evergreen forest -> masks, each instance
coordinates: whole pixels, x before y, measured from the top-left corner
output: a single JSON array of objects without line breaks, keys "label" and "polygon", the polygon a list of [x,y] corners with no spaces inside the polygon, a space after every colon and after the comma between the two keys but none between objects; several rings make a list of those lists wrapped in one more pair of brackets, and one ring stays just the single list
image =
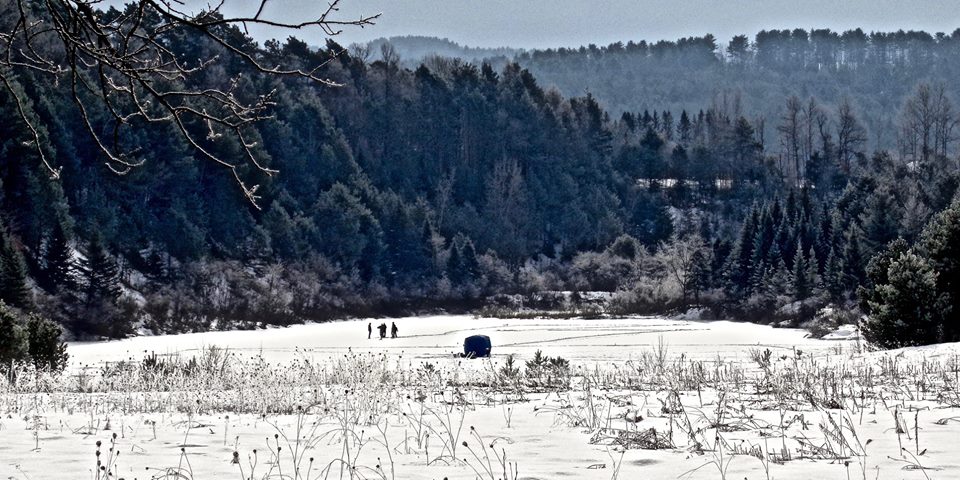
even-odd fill
[{"label": "evergreen forest", "polygon": [[[705,316],[798,325],[815,320],[862,323],[868,338],[883,347],[960,340],[954,307],[960,309],[960,206],[953,201],[960,182],[958,156],[960,33],[895,32],[765,31],[721,45],[712,37],[519,52],[504,49],[488,61],[431,55],[413,63],[388,42],[346,48],[332,41],[319,48],[293,38],[259,44],[237,28],[223,25],[235,48],[268,64],[321,65],[330,85],[262,73],[227,55],[200,75],[177,80],[187,89],[217,89],[245,99],[273,91],[270,117],[246,128],[245,137],[263,170],[244,165],[233,175],[198,152],[172,125],[139,129],[122,141],[143,154],[144,164],[119,173],[108,166],[89,129],[108,137],[106,105],[83,113],[69,99],[71,86],[27,70],[7,72],[7,88],[0,88],[0,297],[8,308],[49,319],[79,338],[281,325],[361,315],[389,315],[437,310],[475,311],[550,292],[607,292],[610,313],[675,313],[698,307]],[[204,150],[224,159],[244,155],[245,147],[234,137],[203,134],[207,126],[197,121],[184,127],[201,138]],[[199,33],[183,35],[167,48],[186,60],[223,48]],[[38,149],[19,109],[40,126]]]}]

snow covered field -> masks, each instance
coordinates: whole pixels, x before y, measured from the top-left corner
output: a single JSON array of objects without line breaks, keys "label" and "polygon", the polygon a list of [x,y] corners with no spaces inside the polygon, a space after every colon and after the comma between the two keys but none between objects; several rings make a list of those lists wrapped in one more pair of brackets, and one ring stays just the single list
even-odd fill
[{"label": "snow covered field", "polygon": [[[364,320],[255,331],[135,338],[122,341],[70,345],[72,363],[69,374],[58,378],[20,378],[15,385],[0,384],[0,478],[339,479],[556,479],[561,478],[822,479],[960,479],[956,442],[960,437],[960,383],[956,344],[902,352],[860,353],[856,340],[812,340],[801,331],[729,322],[693,322],[654,318],[603,320],[505,320],[447,316],[397,319],[401,338],[385,340],[368,339]],[[456,359],[465,336],[476,333],[489,334],[495,347],[493,360]],[[529,364],[536,350],[569,362]]]}]

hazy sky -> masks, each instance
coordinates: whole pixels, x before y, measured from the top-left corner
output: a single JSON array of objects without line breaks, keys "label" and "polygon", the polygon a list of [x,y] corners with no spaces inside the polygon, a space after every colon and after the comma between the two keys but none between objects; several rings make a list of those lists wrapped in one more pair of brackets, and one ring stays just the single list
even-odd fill
[{"label": "hazy sky", "polygon": [[[723,41],[739,33],[753,34],[760,29],[781,28],[829,28],[837,30],[859,27],[869,30],[922,29],[933,32],[941,31],[949,33],[960,26],[960,2],[954,0],[584,0],[342,0],[341,18],[354,18],[362,14],[383,13],[377,25],[363,29],[347,29],[337,40],[343,44],[397,35],[423,35],[443,37],[472,46],[506,46],[527,48],[605,44],[620,40],[657,40],[712,33]],[[270,0],[271,13],[291,19],[316,15],[326,0]],[[227,7],[233,9],[252,4],[254,0],[226,0]],[[297,35],[313,44],[320,44],[321,35],[302,32]],[[270,33],[252,31],[260,39]]]}]

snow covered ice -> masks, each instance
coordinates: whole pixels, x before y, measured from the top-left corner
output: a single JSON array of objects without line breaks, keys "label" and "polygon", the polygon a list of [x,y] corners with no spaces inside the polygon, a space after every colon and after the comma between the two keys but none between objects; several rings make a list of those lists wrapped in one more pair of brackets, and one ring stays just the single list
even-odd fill
[{"label": "snow covered ice", "polygon": [[[113,342],[72,344],[68,378],[25,380],[3,388],[0,453],[1,478],[180,478],[203,479],[242,478],[520,479],[745,478],[958,478],[960,468],[953,445],[960,434],[960,397],[957,393],[956,344],[889,352],[861,352],[854,334],[841,333],[838,340],[811,340],[804,331],[742,323],[689,321],[647,317],[594,320],[509,320],[453,316],[392,319],[401,331],[399,339],[367,340],[367,319],[262,330],[132,338]],[[492,360],[457,359],[464,336],[488,334],[494,343]],[[570,365],[532,364],[538,349],[547,357],[563,357]]]}]

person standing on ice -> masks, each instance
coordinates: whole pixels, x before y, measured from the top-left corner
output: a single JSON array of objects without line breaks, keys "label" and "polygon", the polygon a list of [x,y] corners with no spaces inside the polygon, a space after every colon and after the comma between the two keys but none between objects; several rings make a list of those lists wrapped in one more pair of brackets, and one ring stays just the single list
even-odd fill
[{"label": "person standing on ice", "polygon": [[378,327],[379,332],[381,340],[387,337],[386,336],[387,327],[385,323],[381,323]]},{"label": "person standing on ice", "polygon": [[398,329],[395,323],[396,322],[392,322],[391,329],[391,337],[393,338],[397,338],[398,334]]},{"label": "person standing on ice", "polygon": [[372,323],[368,322],[368,339],[371,339],[372,337]]}]

